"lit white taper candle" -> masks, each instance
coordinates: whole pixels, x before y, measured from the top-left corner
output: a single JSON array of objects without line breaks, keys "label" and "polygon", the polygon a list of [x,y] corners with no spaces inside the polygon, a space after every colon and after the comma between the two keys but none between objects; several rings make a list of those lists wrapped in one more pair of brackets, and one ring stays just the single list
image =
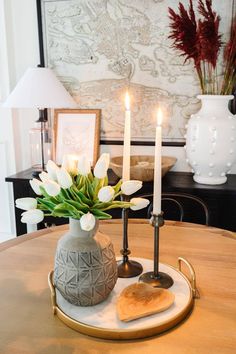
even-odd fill
[{"label": "lit white taper candle", "polygon": [[162,180],[162,172],[161,159],[162,137],[162,128],[161,123],[162,125],[163,114],[161,109],[159,108],[157,112],[157,124],[156,128],[155,145],[155,153],[154,174],[154,184],[153,205],[153,214],[157,215],[161,213],[161,192],[162,188],[161,184]]},{"label": "lit white taper candle", "polygon": [[131,130],[131,119],[130,102],[130,98],[128,92],[126,92],[125,101],[125,118],[124,137],[123,156],[123,164],[122,177],[123,181],[128,181],[130,178],[130,158]]}]

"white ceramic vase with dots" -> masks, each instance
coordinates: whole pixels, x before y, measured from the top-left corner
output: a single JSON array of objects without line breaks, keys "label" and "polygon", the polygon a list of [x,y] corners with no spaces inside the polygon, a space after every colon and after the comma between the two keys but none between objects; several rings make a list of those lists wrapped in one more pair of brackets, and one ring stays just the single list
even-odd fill
[{"label": "white ceramic vase with dots", "polygon": [[199,95],[198,97],[202,102],[202,106],[199,112],[191,116],[187,125],[186,143],[185,150],[186,148],[187,161],[190,165],[194,173],[193,180],[199,183],[215,185],[225,183],[227,180],[226,174],[230,172],[231,167],[236,160],[236,116],[230,113],[228,107],[229,101],[235,97],[231,95]]}]

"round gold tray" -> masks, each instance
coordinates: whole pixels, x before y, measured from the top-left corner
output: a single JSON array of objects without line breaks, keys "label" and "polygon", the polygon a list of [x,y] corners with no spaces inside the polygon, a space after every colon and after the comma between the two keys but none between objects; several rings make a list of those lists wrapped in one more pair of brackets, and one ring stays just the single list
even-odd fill
[{"label": "round gold tray", "polygon": [[[48,277],[51,294],[53,313],[59,317],[66,325],[81,333],[104,339],[134,339],[148,337],[165,331],[173,327],[184,319],[192,309],[194,302],[194,298],[196,295],[196,283],[194,270],[190,263],[182,258],[178,258],[178,269],[168,265],[160,263],[159,268],[173,278],[175,284],[169,290],[173,292],[175,296],[175,303],[168,309],[160,313],[128,322],[123,322],[118,319],[116,312],[116,305],[117,299],[121,291],[129,285],[138,282],[139,277],[129,278],[119,278],[115,287],[107,299],[98,305],[87,307],[81,307],[73,305],[66,301],[57,289],[53,286],[53,271],[50,272]],[[153,260],[138,258],[132,258],[142,264],[144,272],[153,270]],[[181,265],[183,262],[188,266],[191,277],[190,281],[181,271]]]}]

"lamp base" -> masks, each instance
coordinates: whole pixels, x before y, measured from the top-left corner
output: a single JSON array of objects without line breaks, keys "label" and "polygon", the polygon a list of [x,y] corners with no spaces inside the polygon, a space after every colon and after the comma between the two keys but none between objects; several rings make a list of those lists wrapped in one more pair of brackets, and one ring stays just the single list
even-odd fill
[{"label": "lamp base", "polygon": [[128,259],[127,261],[123,260],[121,260],[117,262],[118,270],[118,277],[121,278],[128,278],[135,277],[141,274],[143,270],[143,268],[141,264],[135,261],[130,260]]},{"label": "lamp base", "polygon": [[172,286],[174,282],[172,278],[167,274],[159,271],[158,276],[154,276],[154,272],[148,272],[143,274],[142,274],[139,279],[139,282],[143,282],[148,284],[154,287],[167,289],[171,287]]},{"label": "lamp base", "polygon": [[36,172],[34,176],[37,176],[37,173],[41,173],[50,158],[51,160],[51,131],[49,127],[47,126],[45,121],[41,121],[39,120],[35,123],[35,127],[31,129],[30,130],[29,135],[30,133],[30,142],[31,158],[31,162],[32,170]]}]

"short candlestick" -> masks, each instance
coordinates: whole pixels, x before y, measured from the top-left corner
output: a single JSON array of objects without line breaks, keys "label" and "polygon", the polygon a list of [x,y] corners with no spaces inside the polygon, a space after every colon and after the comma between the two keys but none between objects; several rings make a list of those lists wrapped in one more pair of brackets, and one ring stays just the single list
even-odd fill
[{"label": "short candlestick", "polygon": [[159,231],[160,227],[164,225],[163,213],[161,212],[160,214],[156,215],[157,214],[152,214],[152,216],[150,220],[151,225],[154,227],[154,271],[145,273],[140,276],[139,281],[142,282],[147,283],[154,287],[165,288],[167,289],[173,285],[173,280],[168,274],[159,271]]}]

